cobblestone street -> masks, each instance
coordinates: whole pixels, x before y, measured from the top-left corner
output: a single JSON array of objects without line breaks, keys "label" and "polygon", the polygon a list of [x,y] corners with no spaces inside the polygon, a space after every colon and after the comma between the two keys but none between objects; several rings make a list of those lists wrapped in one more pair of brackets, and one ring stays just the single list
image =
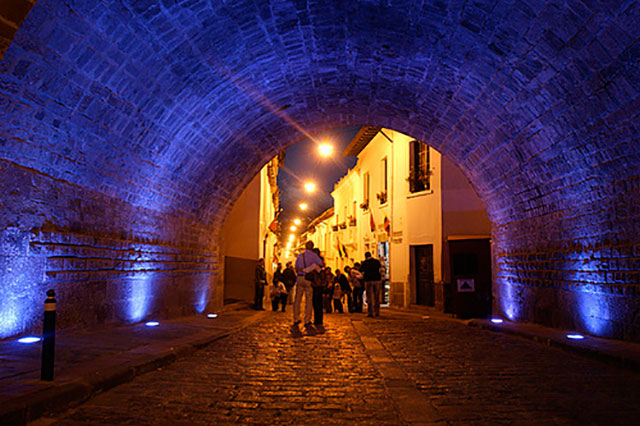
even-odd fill
[{"label": "cobblestone street", "polygon": [[369,319],[362,315],[336,314],[325,316],[326,332],[312,335],[292,333],[290,313],[267,313],[265,319],[190,356],[110,390],[55,418],[42,418],[34,424],[76,425],[85,424],[182,424],[186,425],[257,424],[325,425],[340,424],[373,425],[431,424],[635,424],[640,417],[640,382],[638,374],[524,339],[471,327],[452,320],[424,318],[420,315],[383,311],[381,319]]}]

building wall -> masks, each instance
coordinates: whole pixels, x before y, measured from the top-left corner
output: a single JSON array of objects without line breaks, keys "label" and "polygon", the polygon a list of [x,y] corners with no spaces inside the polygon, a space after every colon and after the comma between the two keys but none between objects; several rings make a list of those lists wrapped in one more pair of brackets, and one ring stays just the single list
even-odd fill
[{"label": "building wall", "polygon": [[252,301],[254,296],[254,273],[258,258],[265,258],[265,268],[270,281],[274,268],[274,245],[277,237],[267,229],[273,220],[276,210],[273,197],[274,190],[273,186],[274,180],[269,178],[268,166],[277,168],[277,158],[263,167],[244,190],[233,207],[222,229],[222,252],[225,260],[224,285],[224,299]]},{"label": "building wall", "polygon": [[[456,166],[430,147],[430,189],[411,194],[408,180],[410,167],[409,145],[413,138],[393,130],[383,129],[384,135],[380,132],[358,153],[358,163],[336,185],[333,192],[335,215],[315,226],[315,232],[307,237],[325,252],[326,261],[333,267],[343,267],[363,260],[366,250],[376,256],[378,242],[389,242],[389,268],[390,300],[393,305],[405,306],[416,302],[415,284],[411,269],[411,246],[433,245],[434,281],[439,287],[435,293],[442,299],[442,285],[449,280],[449,267],[447,252],[447,238],[452,235],[490,235],[490,224],[482,204],[465,177]],[[387,199],[384,203],[378,196],[385,189],[383,161],[387,159]],[[370,181],[368,207],[362,208],[365,198],[365,177],[367,173]],[[338,241],[347,251],[347,256],[339,256]],[[385,216],[390,222],[390,235],[384,227]],[[350,216],[355,217],[356,223],[352,227],[349,222]],[[371,231],[371,217],[376,230]],[[354,199],[356,203],[355,216],[353,210]],[[328,240],[333,242],[328,246],[324,242]],[[340,224],[345,224],[347,228],[341,229]]]},{"label": "building wall", "polygon": [[442,258],[443,270],[443,281],[450,282],[449,268],[448,244],[449,237],[463,237],[467,236],[472,238],[483,237],[490,238],[491,230],[491,224],[484,207],[470,183],[457,166],[445,157],[442,157],[442,224],[443,254]]},{"label": "building wall", "polygon": [[430,148],[430,168],[433,174],[430,178],[430,189],[425,191],[411,193],[408,180],[410,159],[409,144],[414,139],[401,133],[386,130],[382,130],[393,140],[393,191],[390,197],[393,211],[392,228],[392,243],[390,249],[390,254],[392,258],[390,279],[392,299],[392,303],[404,306],[416,302],[415,285],[411,271],[411,246],[424,245],[429,244],[433,245],[434,267],[434,281],[439,281],[442,277],[442,265],[440,261],[442,254],[442,248],[440,243],[442,239],[441,216],[441,186],[440,171],[441,155],[436,151]]}]

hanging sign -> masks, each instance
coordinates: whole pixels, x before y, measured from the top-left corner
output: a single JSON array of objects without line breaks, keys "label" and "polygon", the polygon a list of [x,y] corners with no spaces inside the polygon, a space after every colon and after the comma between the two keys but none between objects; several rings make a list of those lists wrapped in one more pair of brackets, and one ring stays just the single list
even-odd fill
[{"label": "hanging sign", "polygon": [[459,293],[464,292],[474,292],[475,290],[475,279],[471,278],[466,278],[464,279],[457,279],[457,290]]}]

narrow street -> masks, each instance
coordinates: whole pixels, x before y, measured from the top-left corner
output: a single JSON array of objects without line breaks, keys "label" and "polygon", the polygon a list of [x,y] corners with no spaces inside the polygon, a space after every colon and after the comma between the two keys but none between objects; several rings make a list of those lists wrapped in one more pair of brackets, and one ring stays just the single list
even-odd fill
[{"label": "narrow street", "polygon": [[325,316],[325,333],[313,335],[291,333],[290,313],[267,313],[264,321],[253,325],[169,366],[141,376],[129,383],[114,388],[55,418],[43,418],[33,423],[37,425],[178,424],[193,425],[252,424],[330,425],[477,424],[636,424],[640,414],[640,377],[636,373],[524,339],[467,326],[457,321],[425,317],[421,315],[383,310],[381,319],[372,319],[360,314],[331,314]]}]

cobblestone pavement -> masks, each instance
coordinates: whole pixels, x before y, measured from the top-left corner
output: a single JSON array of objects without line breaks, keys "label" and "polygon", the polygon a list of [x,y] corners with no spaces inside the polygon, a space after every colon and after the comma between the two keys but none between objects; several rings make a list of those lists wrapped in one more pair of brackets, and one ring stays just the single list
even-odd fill
[{"label": "cobblestone pavement", "polygon": [[435,424],[636,424],[640,416],[640,382],[638,374],[519,338],[469,327],[454,321],[431,319],[385,311],[379,320],[344,314],[325,315],[326,333],[314,335],[294,334],[290,327],[290,314],[270,313],[263,323],[253,325],[165,368],[146,374],[104,393],[56,418],[42,419],[35,423],[61,425],[146,424],[189,425],[260,424],[323,425],[344,424],[367,425]]}]

